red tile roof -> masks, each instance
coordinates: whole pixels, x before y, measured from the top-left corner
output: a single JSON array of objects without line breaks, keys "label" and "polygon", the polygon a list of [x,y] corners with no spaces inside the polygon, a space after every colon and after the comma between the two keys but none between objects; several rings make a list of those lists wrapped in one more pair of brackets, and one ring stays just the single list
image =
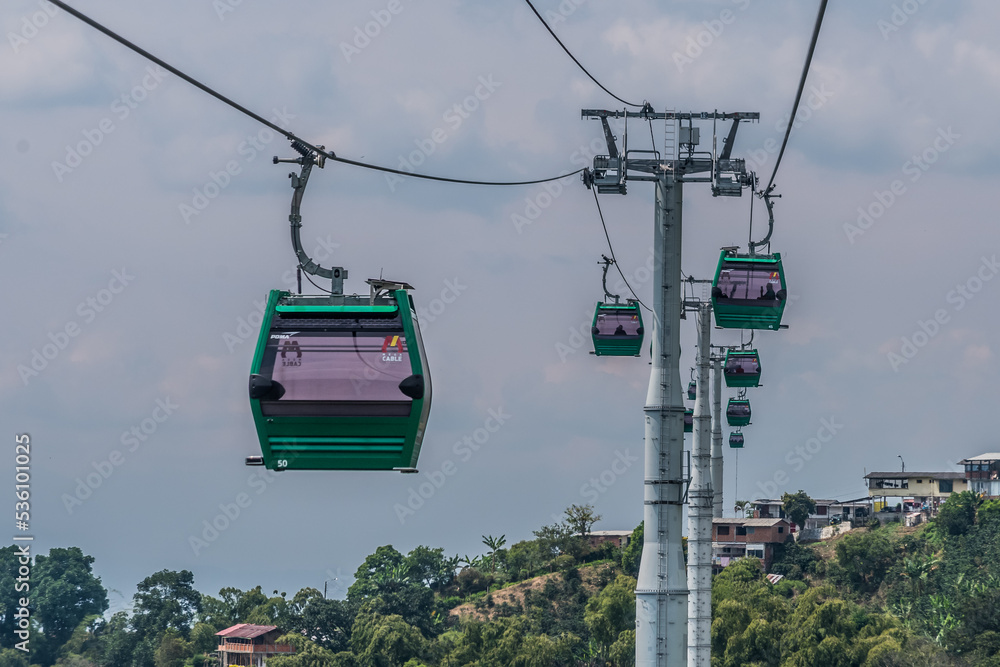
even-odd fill
[{"label": "red tile roof", "polygon": [[218,636],[230,638],[254,638],[277,629],[277,626],[269,625],[237,624],[215,634]]}]

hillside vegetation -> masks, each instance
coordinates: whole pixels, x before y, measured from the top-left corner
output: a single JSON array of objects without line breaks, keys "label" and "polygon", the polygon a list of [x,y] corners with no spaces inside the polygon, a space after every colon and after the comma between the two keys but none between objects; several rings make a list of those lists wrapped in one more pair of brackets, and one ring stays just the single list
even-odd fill
[{"label": "hillside vegetation", "polygon": [[[162,570],[139,582],[132,610],[105,617],[108,593],[92,571],[93,559],[77,548],[57,549],[37,558],[33,567],[30,653],[16,649],[15,547],[0,549],[7,585],[1,586],[0,667],[42,666],[189,667],[217,664],[208,655],[216,646],[216,631],[237,623],[276,624],[286,633],[281,641],[295,645],[297,654],[269,659],[268,667],[482,667],[623,666],[634,664],[635,577],[641,552],[642,525],[624,551],[607,544],[592,550],[581,536],[598,519],[589,507],[567,509],[566,522],[536,529],[533,539],[507,546],[505,537],[483,536],[484,555],[447,558],[442,549],[420,546],[404,555],[389,545],[380,547],[360,565],[345,600],[324,599],[322,592],[308,587],[295,594],[224,588],[215,597],[195,590],[193,573]],[[937,519],[915,530],[891,526],[854,531],[816,545],[789,544],[780,549],[771,570],[786,577],[775,585],[768,584],[757,559],[736,561],[713,579],[712,667],[760,666],[803,667],[951,666],[1000,667],[1000,502],[963,493],[951,497]]]}]

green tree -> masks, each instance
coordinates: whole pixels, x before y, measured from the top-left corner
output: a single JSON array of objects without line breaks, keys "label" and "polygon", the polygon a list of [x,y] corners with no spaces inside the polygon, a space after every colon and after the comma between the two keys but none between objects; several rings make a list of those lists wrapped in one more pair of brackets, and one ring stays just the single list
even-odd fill
[{"label": "green tree", "polygon": [[325,599],[320,596],[309,599],[303,608],[301,617],[295,628],[323,648],[335,652],[346,651],[349,647],[351,629],[354,619],[356,607],[353,603],[343,600]]},{"label": "green tree", "polygon": [[566,524],[571,528],[574,533],[582,538],[586,537],[589,533],[593,524],[601,520],[601,516],[595,514],[593,506],[589,505],[580,506],[573,504],[565,510]]},{"label": "green tree", "polygon": [[618,575],[615,580],[587,602],[584,617],[584,621],[591,635],[602,647],[601,654],[607,656],[622,633],[635,627],[636,602],[635,597],[636,580],[626,575]]},{"label": "green tree", "polygon": [[505,535],[501,535],[498,539],[492,536],[483,535],[482,537],[484,545],[488,547],[489,551],[487,555],[490,563],[490,572],[496,572],[496,562],[497,554],[502,548],[506,541]]},{"label": "green tree", "polygon": [[[276,643],[294,646],[295,651],[293,655],[269,657],[267,661],[268,667],[332,667],[345,664],[342,660],[338,660],[333,652],[322,647],[298,633],[289,633],[278,638]],[[347,663],[353,667],[353,663]]]},{"label": "green tree", "polygon": [[[196,615],[200,612],[202,596],[193,586],[194,576],[189,570],[179,571],[162,570],[146,578],[138,584],[134,600],[134,613],[131,622],[142,640],[158,638],[165,630],[172,628],[178,631],[183,638],[187,638]],[[143,648],[143,652],[155,652],[156,646]]]},{"label": "green tree", "polygon": [[426,546],[418,546],[408,553],[404,561],[408,576],[411,580],[420,582],[438,592],[451,583],[454,579],[458,563],[458,557],[445,558],[443,548],[432,549]]},{"label": "green tree", "polygon": [[183,667],[185,659],[191,657],[193,653],[189,642],[185,641],[178,630],[173,628],[169,628],[163,633],[155,655],[155,667]]},{"label": "green tree", "polygon": [[741,517],[745,517],[749,515],[753,508],[752,502],[745,500],[737,500],[735,504],[735,511],[738,512]]},{"label": "green tree", "polygon": [[100,645],[100,652],[103,656],[103,662],[107,665],[131,665],[138,638],[135,633],[130,631],[130,625],[127,612],[118,611],[111,618],[100,630],[98,634]]},{"label": "green tree", "polygon": [[93,557],[84,555],[78,547],[51,549],[48,556],[37,555],[32,573],[32,601],[34,605],[34,618],[40,622],[47,637],[56,648],[67,641],[81,622],[89,615],[101,614],[108,609],[107,593],[98,577],[92,574]]},{"label": "green tree", "polygon": [[629,541],[622,552],[622,568],[625,573],[630,576],[637,577],[639,570],[644,540],[644,522],[640,522],[640,524],[634,529]]},{"label": "green tree", "polygon": [[409,624],[399,615],[381,615],[369,604],[365,604],[359,613],[352,628],[351,645],[361,667],[401,667],[412,658],[420,656],[424,650],[424,640],[420,631]]},{"label": "green tree", "polygon": [[808,496],[802,489],[793,494],[785,493],[782,497],[783,509],[785,513],[800,529],[804,529],[806,521],[810,515],[816,511],[815,501]]},{"label": "green tree", "polygon": [[408,572],[404,556],[390,545],[377,547],[376,552],[366,557],[355,573],[355,581],[349,588],[347,594],[348,600],[358,603],[377,594],[380,587],[380,582],[386,581],[386,577],[404,578]]},{"label": "green tree", "polygon": [[896,546],[886,530],[879,530],[859,534],[852,531],[836,542],[835,550],[837,562],[842,569],[843,575],[854,590],[863,594],[875,593],[898,558]]},{"label": "green tree", "polygon": [[0,650],[0,667],[29,667],[29,663],[25,653],[19,650],[7,648]]},{"label": "green tree", "polygon": [[978,496],[970,491],[965,491],[958,493],[952,494],[941,507],[935,522],[940,527],[948,534],[954,536],[967,534],[975,523],[977,509],[982,501]]},{"label": "green tree", "polygon": [[217,629],[208,623],[200,622],[194,625],[190,634],[191,648],[196,653],[210,653],[216,650],[219,642],[215,632],[224,628]]}]

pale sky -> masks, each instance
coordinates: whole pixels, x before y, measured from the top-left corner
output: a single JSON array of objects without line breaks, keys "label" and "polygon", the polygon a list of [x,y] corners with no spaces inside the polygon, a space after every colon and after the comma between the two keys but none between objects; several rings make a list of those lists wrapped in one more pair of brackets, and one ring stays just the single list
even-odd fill
[{"label": "pale sky", "polygon": [[[246,393],[259,305],[272,288],[287,288],[296,262],[288,241],[289,165],[273,166],[271,156],[292,156],[286,141],[41,0],[12,0],[2,10],[0,233],[5,343],[0,349],[0,392],[13,481],[15,433],[31,434],[32,532],[37,550],[76,545],[92,556],[116,608],[132,597],[136,582],[159,569],[191,569],[200,591],[215,594],[222,585],[292,592],[327,581],[339,596],[362,559],[381,545],[444,547],[448,554],[479,554],[484,533],[518,542],[573,503],[591,503],[604,518],[594,529],[632,529],[642,519],[642,422],[649,370],[645,359],[593,357],[586,332],[601,292],[599,258],[608,251],[591,193],[574,176],[547,187],[491,188],[399,179],[335,163],[314,172],[303,206],[303,240],[316,259],[349,268],[348,292],[366,292],[365,278],[382,275],[414,284],[434,387],[433,406],[417,474],[332,472],[262,473],[242,460],[259,451]],[[773,250],[782,253],[790,296],[785,331],[757,333],[765,386],[749,391],[754,415],[738,465],[738,496],[749,499],[803,489],[816,498],[862,497],[866,470],[897,470],[901,454],[909,470],[949,470],[964,457],[995,450],[996,394],[1000,234],[994,216],[1000,64],[995,38],[1000,6],[988,0],[876,2],[830,4],[795,130],[780,169]],[[599,122],[580,119],[581,108],[621,108],[571,62],[523,3],[307,2],[75,0],[74,6],[208,85],[340,156],[437,175],[519,181],[577,170],[605,151]],[[761,122],[741,128],[734,151],[766,178],[773,167],[815,17],[815,1],[536,2],[583,65],[618,96],[662,109],[761,112]],[[713,199],[706,184],[685,186],[683,270],[709,279],[721,246],[746,244],[751,199]],[[601,202],[622,268],[643,300],[651,299],[653,189],[636,181],[625,196],[603,195]],[[682,326],[685,383],[694,358],[694,317]],[[736,457],[726,448],[725,507],[736,499]],[[503,423],[475,450],[455,444],[479,437],[489,418]],[[648,148],[649,128],[630,124],[630,147]],[[399,511],[422,486],[427,497],[412,514]],[[714,343],[737,344],[740,332],[714,330]],[[761,236],[764,208],[755,201],[755,236]]]}]

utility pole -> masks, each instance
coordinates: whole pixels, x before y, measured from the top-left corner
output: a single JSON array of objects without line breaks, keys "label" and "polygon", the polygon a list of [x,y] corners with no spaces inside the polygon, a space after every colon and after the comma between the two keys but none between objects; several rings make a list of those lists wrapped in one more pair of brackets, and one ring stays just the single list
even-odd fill
[{"label": "utility pole", "polygon": [[[608,155],[594,157],[594,171],[584,170],[583,183],[601,193],[625,194],[627,180],[653,182],[655,186],[652,366],[645,408],[644,540],[636,593],[636,667],[676,666],[687,662],[688,590],[682,546],[683,505],[686,500],[689,477],[684,469],[683,432],[684,407],[681,390],[679,327],[681,311],[681,245],[683,182],[710,182],[714,195],[737,196],[751,183],[743,160],[729,158],[740,120],[759,120],[758,113],[680,112],[654,112],[648,104],[639,111],[582,110],[581,116],[601,120],[608,147]],[[664,121],[664,150],[628,150],[627,118]],[[693,121],[712,121],[713,133],[718,120],[733,121],[721,155],[713,151],[696,151],[700,130]],[[618,148],[608,118],[625,118],[622,152]]]}]

